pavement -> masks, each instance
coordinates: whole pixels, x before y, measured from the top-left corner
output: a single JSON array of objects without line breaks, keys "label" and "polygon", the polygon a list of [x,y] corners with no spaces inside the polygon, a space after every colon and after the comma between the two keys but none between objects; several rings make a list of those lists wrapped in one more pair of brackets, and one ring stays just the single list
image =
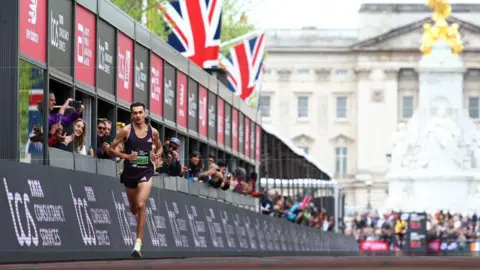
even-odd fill
[{"label": "pavement", "polygon": [[147,259],[141,260],[92,261],[82,262],[42,263],[0,265],[0,270],[8,269],[23,270],[32,270],[36,269],[55,270],[60,269],[64,270],[81,269],[100,270],[117,269],[134,270],[147,269],[151,270],[160,269],[193,269],[197,270],[204,269],[236,269],[240,270],[251,269],[255,270],[266,269],[280,269],[284,270],[309,269],[351,269],[364,270],[387,269],[403,269],[410,268],[431,270],[444,269],[480,269],[480,257],[402,257],[392,256],[376,257],[275,257],[261,258],[241,257],[229,258],[225,257],[213,258],[166,259],[156,260]]}]

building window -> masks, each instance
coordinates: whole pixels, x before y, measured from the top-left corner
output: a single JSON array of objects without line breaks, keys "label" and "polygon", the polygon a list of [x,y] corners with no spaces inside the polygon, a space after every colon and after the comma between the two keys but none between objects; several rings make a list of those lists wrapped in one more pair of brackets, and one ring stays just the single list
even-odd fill
[{"label": "building window", "polygon": [[478,119],[479,117],[479,97],[469,97],[469,102],[468,106],[469,110],[469,116],[472,118]]},{"label": "building window", "polygon": [[337,70],[336,72],[336,76],[342,77],[347,76],[348,72],[347,70]]},{"label": "building window", "polygon": [[297,75],[308,75],[310,70],[308,69],[298,69],[297,71]]},{"label": "building window", "polygon": [[309,148],[307,147],[300,147],[300,148],[304,153],[308,155],[309,153]]},{"label": "building window", "polygon": [[402,116],[404,119],[408,119],[412,117],[413,113],[413,96],[403,96],[402,99]]},{"label": "building window", "polygon": [[260,108],[262,117],[269,117],[271,116],[270,111],[271,101],[271,97],[269,96],[261,96],[260,103]]},{"label": "building window", "polygon": [[345,147],[337,147],[335,151],[336,151],[336,174],[339,175],[343,176],[347,174],[348,153],[348,149]]},{"label": "building window", "polygon": [[402,77],[411,77],[415,76],[415,72],[413,70],[409,69],[403,69],[405,70],[401,70],[399,75]]},{"label": "building window", "polygon": [[297,115],[298,113],[298,118],[308,118],[308,106],[309,100],[308,96],[299,96],[298,99],[298,110]]},{"label": "building window", "polygon": [[336,97],[336,118],[339,119],[346,119],[347,117],[347,97]]}]

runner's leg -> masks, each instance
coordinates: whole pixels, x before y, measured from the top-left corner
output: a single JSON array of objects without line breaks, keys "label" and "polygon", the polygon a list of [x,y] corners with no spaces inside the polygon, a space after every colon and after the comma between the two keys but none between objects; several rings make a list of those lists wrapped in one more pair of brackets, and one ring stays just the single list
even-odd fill
[{"label": "runner's leg", "polygon": [[137,187],[138,191],[136,198],[137,216],[137,239],[143,239],[144,225],[145,227],[146,219],[146,201],[149,197],[151,192],[152,185],[152,181],[150,178],[148,182],[143,182],[139,183]]},{"label": "runner's leg", "polygon": [[135,216],[137,215],[137,208],[136,203],[139,189],[137,188],[129,188],[125,187],[128,200],[131,213]]}]

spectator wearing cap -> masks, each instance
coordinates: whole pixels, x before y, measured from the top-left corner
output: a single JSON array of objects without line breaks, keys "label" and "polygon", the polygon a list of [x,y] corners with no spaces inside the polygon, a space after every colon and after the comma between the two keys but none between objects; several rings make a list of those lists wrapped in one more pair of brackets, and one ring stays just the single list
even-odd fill
[{"label": "spectator wearing cap", "polygon": [[166,174],[170,176],[182,176],[182,167],[181,162],[179,156],[178,149],[180,145],[180,141],[177,137],[173,137],[169,139],[169,144],[164,147],[164,158],[163,163],[161,167],[157,169],[157,173]]},{"label": "spectator wearing cap", "polygon": [[200,153],[197,151],[195,151],[190,154],[190,161],[187,169],[185,173],[185,178],[189,180],[190,181],[198,182],[199,180],[199,175],[203,170],[203,165],[200,161]]}]

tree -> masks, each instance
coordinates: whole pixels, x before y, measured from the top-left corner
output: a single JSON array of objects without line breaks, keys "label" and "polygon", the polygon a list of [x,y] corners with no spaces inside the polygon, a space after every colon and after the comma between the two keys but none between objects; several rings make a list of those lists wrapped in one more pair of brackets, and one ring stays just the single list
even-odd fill
[{"label": "tree", "polygon": [[[221,42],[226,42],[233,39],[246,34],[254,30],[255,26],[249,23],[246,13],[251,2],[251,0],[240,1],[236,0],[224,0],[223,5],[222,25],[221,36]],[[229,46],[225,48],[222,48],[222,51],[228,50]]]},{"label": "tree", "polygon": [[111,0],[112,4],[113,3],[123,11],[135,20],[141,23],[150,29],[154,33],[166,41],[170,32],[169,28],[162,18],[164,14],[157,9],[158,5],[167,2],[172,2],[177,0],[115,0]]}]

